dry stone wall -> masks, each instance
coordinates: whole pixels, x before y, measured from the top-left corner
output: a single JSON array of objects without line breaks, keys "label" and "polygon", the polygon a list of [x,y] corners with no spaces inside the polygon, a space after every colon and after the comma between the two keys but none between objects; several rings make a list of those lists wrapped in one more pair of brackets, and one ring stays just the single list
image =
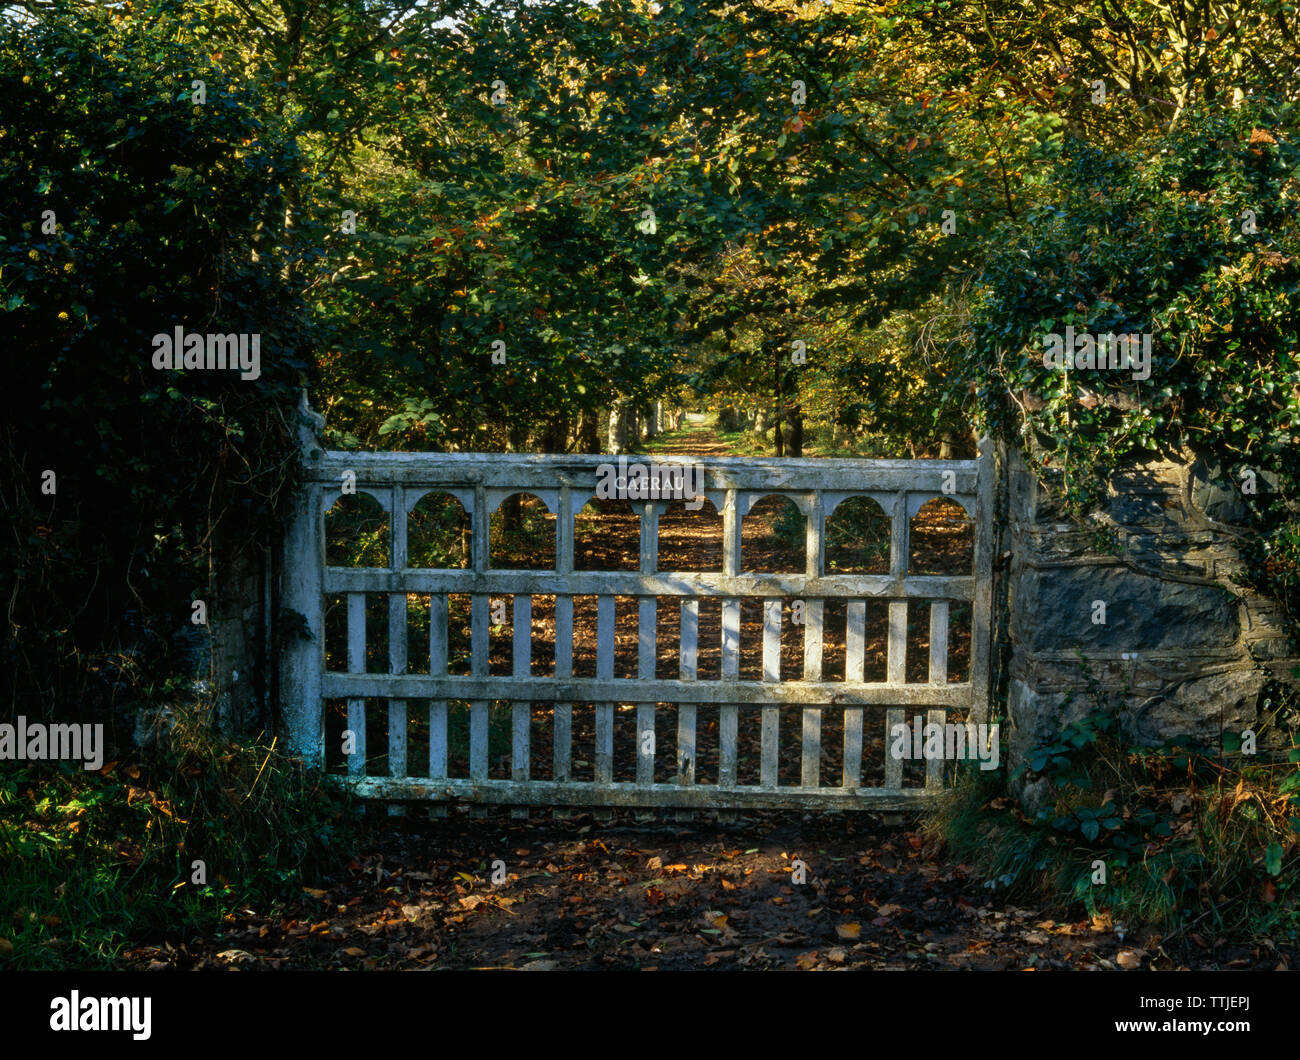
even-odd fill
[{"label": "dry stone wall", "polygon": [[[1090,710],[1115,709],[1124,735],[1138,745],[1155,746],[1182,734],[1216,747],[1223,731],[1255,730],[1262,754],[1286,744],[1285,727],[1300,723],[1300,717],[1280,718],[1282,725],[1267,724],[1276,709],[1276,681],[1294,685],[1297,666],[1279,604],[1241,584],[1244,505],[1240,492],[1218,469],[1194,460],[1151,460],[1131,465],[1109,483],[1109,498],[1090,529],[1068,519],[1059,506],[1061,476],[1029,468],[1021,451],[1003,446],[1001,573],[1006,647],[1003,657],[1009,733],[1009,767],[1014,771],[1029,748],[1052,737]],[[1041,785],[1030,776],[1021,793],[1030,804],[1041,796]]]}]

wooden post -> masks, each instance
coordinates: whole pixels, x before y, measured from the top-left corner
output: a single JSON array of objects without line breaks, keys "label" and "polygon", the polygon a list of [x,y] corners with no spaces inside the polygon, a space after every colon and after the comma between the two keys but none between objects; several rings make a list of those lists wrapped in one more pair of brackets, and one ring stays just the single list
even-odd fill
[{"label": "wooden post", "polygon": [[283,545],[281,596],[282,613],[301,617],[301,622],[281,630],[280,709],[288,753],[300,757],[310,768],[323,769],[325,765],[322,682],[325,665],[323,575],[325,559],[321,486],[306,483],[295,498]]},{"label": "wooden post", "polygon": [[987,723],[989,719],[991,690],[990,683],[992,621],[992,592],[994,537],[994,481],[996,470],[994,445],[992,439],[986,436],[978,442],[976,513],[975,586],[972,607],[972,639],[970,680],[972,691],[971,720],[977,723]]}]

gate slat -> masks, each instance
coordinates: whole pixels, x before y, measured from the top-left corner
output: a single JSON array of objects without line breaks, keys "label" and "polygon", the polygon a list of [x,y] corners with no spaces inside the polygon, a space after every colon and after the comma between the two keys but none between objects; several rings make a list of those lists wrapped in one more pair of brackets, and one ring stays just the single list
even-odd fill
[{"label": "gate slat", "polygon": [[[695,704],[678,704],[677,755],[677,783],[683,786],[693,785],[695,780],[696,754],[696,731],[697,709]],[[693,598],[681,601],[679,675],[682,680],[696,680],[698,675],[698,600]]]},{"label": "gate slat", "polygon": [[[613,745],[615,704],[601,703],[595,706],[595,747],[594,760],[595,782],[599,784],[610,784],[613,778]],[[598,597],[597,614],[597,677],[611,678],[614,672],[615,650],[615,597],[603,595]]]},{"label": "gate slat", "polygon": [[[531,671],[532,604],[531,595],[515,595],[513,602],[513,637],[512,671],[515,677],[528,677]],[[512,704],[512,780],[530,780],[530,702],[517,701]]]},{"label": "gate slat", "polygon": [[[887,682],[891,685],[900,686],[906,684],[906,642],[908,601],[890,601],[888,615],[887,656]],[[894,790],[902,788],[903,762],[889,753],[892,745],[889,735],[895,725],[904,723],[905,711],[900,708],[891,708],[887,711],[885,751],[885,787]]]},{"label": "gate slat", "polygon": [[[366,595],[362,593],[348,593],[347,602],[348,672],[353,673],[366,673],[366,622],[365,611]],[[366,704],[364,699],[349,699],[348,704],[348,727],[354,735],[354,753],[348,757],[348,774],[362,776],[366,774]]]},{"label": "gate slat", "polygon": [[[572,704],[566,701],[553,703],[552,709],[553,775],[558,782],[567,782],[571,775],[572,719]],[[559,576],[571,579],[573,571],[574,533],[573,497],[566,477],[562,476],[559,496],[559,516],[557,520],[556,571]],[[562,678],[572,677],[573,621],[573,597],[568,594],[555,594],[555,677]]]},{"label": "gate slat", "polygon": [[[768,682],[780,682],[781,625],[783,600],[777,598],[764,600],[763,641],[763,681]],[[778,780],[779,725],[779,706],[762,706],[761,711],[761,746],[760,787],[776,788]]]},{"label": "gate slat", "polygon": [[[886,683],[902,686],[906,681],[906,642],[907,600],[893,600],[889,603],[886,666],[887,670]],[[890,574],[901,582],[905,578],[909,563],[909,527],[906,490],[896,493],[891,520]],[[890,754],[891,743],[889,735],[895,725],[903,723],[905,711],[893,707],[886,712],[885,768],[885,788],[897,790],[902,786],[903,762]]]},{"label": "gate slat", "polygon": [[[469,702],[469,770],[470,778],[476,780],[487,780],[489,753],[489,702],[480,700]],[[485,594],[472,594],[471,599],[471,670],[477,676],[487,676],[489,664],[489,626],[490,598]]]},{"label": "gate slat", "polygon": [[[405,594],[389,594],[388,601],[389,673],[404,674],[407,668],[407,602]],[[407,776],[407,702],[403,699],[390,699],[388,706],[388,741],[389,775],[395,777]]]},{"label": "gate slat", "polygon": [[[573,600],[571,596],[557,596],[555,603],[555,677],[566,678],[572,676],[573,622]],[[569,780],[571,771],[572,705],[568,701],[553,705],[553,758],[555,780],[563,782]]]},{"label": "gate slat", "polygon": [[891,601],[888,610],[887,669],[887,683],[891,685],[902,685],[906,683],[906,646],[908,607],[907,601]]},{"label": "gate slat", "polygon": [[[405,699],[390,699],[388,703],[388,754],[389,776],[401,778],[408,775],[407,760],[407,703]],[[404,674],[407,668],[407,602],[405,593],[393,593],[388,596],[389,673]],[[390,519],[390,568],[395,571],[405,570],[407,564],[407,525],[404,487],[395,484],[391,490]],[[390,816],[405,816],[405,807],[389,805],[388,812]]]},{"label": "gate slat", "polygon": [[[446,675],[447,669],[448,598],[443,594],[432,594],[430,601],[430,675]],[[447,705],[445,700],[434,700],[429,703],[429,775],[433,780],[447,777]]]},{"label": "gate slat", "polygon": [[[720,788],[734,787],[737,779],[738,724],[738,707],[734,704],[722,704],[719,708],[719,761],[718,784]],[[740,599],[724,599],[721,608],[721,675],[723,679],[739,677],[739,649]]]},{"label": "gate slat", "polygon": [[[802,710],[802,744],[801,787],[816,789],[820,784],[821,732],[822,712],[820,708],[810,708]],[[824,601],[819,599],[805,601],[804,654],[804,680],[820,682],[822,678]]]},{"label": "gate slat", "polygon": [[[517,677],[527,677],[531,675],[532,599],[530,595],[516,594],[513,599],[512,622],[513,630],[512,673]],[[531,717],[531,701],[515,701],[512,705],[512,781],[528,781],[531,775],[531,743],[530,739]],[[514,808],[511,812],[512,818],[527,819],[529,813],[527,808]]]},{"label": "gate slat", "polygon": [[[846,609],[846,681],[860,681],[864,679],[865,651],[865,600],[849,600]],[[845,789],[855,789],[860,787],[863,726],[863,707],[845,707],[843,720],[844,730],[844,744],[842,784]]]},{"label": "gate slat", "polygon": [[[486,780],[488,775],[489,746],[489,702],[472,700],[469,704],[469,774],[471,780]],[[489,672],[489,626],[490,596],[484,593],[472,593],[471,598],[471,673],[476,676],[487,676]],[[475,573],[482,574],[488,570],[490,554],[490,524],[486,489],[480,482],[474,486],[473,508],[471,512],[471,563]]]},{"label": "gate slat", "polygon": [[895,579],[902,579],[907,572],[909,557],[909,527],[907,515],[907,492],[898,492],[895,497],[891,519],[890,562],[890,575]]},{"label": "gate slat", "polygon": [[[351,674],[365,674],[365,593],[347,593],[347,671]],[[365,776],[365,700],[347,700],[347,726],[352,732],[352,752],[347,761],[347,772],[359,776]]]},{"label": "gate slat", "polygon": [[[655,597],[640,597],[638,605],[638,677],[642,680],[653,681],[655,677],[657,642],[656,638],[657,602]],[[638,784],[647,785],[653,783],[656,752],[655,742],[655,727],[656,705],[652,703],[637,704],[637,756],[636,775]],[[653,509],[654,505],[647,505],[648,510]]]},{"label": "gate slat", "polygon": [[[945,684],[947,680],[949,625],[949,605],[947,600],[936,600],[931,602],[930,613],[930,630],[929,683],[934,684]],[[944,766],[943,759],[927,759],[925,788],[934,789],[942,787],[943,770]],[[928,713],[927,722],[943,725],[946,719],[946,712],[942,709],[931,709]]]},{"label": "gate slat", "polygon": [[[802,711],[802,734],[801,788],[816,788],[820,786],[821,733],[822,712],[819,708]],[[822,674],[823,640],[823,599],[805,600],[804,661],[804,680],[820,681]],[[825,548],[823,498],[819,492],[812,497],[806,525],[806,576],[810,579],[819,578],[824,568]]]},{"label": "gate slat", "polygon": [[[733,704],[720,704],[718,715],[719,761],[718,772],[718,787],[722,789],[735,787],[737,780],[738,732],[738,708]],[[723,599],[721,606],[721,676],[723,680],[739,677],[739,661],[740,599],[728,597]],[[738,507],[740,496],[735,488],[726,489],[723,511],[723,561],[724,575],[735,578],[740,572],[742,523]]]},{"label": "gate slat", "polygon": [[900,724],[905,724],[905,711],[900,708],[889,708],[886,713],[885,740],[885,775],[884,786],[890,790],[898,790],[902,787],[903,764],[902,759],[893,757],[890,752],[893,742],[891,734],[896,726]]}]

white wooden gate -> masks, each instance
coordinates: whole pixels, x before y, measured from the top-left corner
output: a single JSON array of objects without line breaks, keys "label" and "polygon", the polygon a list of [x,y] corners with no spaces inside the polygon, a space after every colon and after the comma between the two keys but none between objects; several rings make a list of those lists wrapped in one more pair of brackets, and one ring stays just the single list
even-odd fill
[{"label": "white wooden gate", "polygon": [[[903,762],[885,755],[882,785],[862,785],[863,725],[893,726],[923,711],[926,721],[987,719],[991,605],[993,461],[987,439],[976,461],[704,458],[705,495],[722,517],[722,570],[713,574],[658,570],[658,520],[665,502],[631,502],[641,517],[640,571],[574,571],[574,516],[595,494],[598,466],[610,457],[329,452],[310,450],[299,509],[286,540],[281,611],[300,614],[307,628],[282,648],[281,717],[291,749],[315,766],[325,766],[324,703],[332,699],[348,702],[348,727],[359,739],[344,778],[362,795],[384,799],[569,806],[705,807],[908,808],[942,790],[942,762],[927,762],[922,783],[904,787]],[[356,491],[374,497],[390,518],[388,568],[338,568],[325,565],[324,514],[339,497],[344,473],[354,474]],[[807,570],[800,574],[742,574],[741,519],[758,499],[773,494],[791,498],[806,518]],[[825,523],[835,506],[852,495],[873,498],[891,518],[890,573],[845,575],[825,572]],[[497,570],[489,567],[489,516],[510,494],[534,494],[557,517],[554,570]],[[975,523],[974,570],[958,576],[921,576],[908,572],[910,520],[926,501],[939,497],[958,501]],[[464,505],[473,532],[470,569],[408,568],[406,514],[429,492],[450,493]],[[469,675],[447,675],[447,599],[452,592],[470,595],[472,661]],[[639,666],[636,679],[614,677],[615,596],[637,597]],[[586,678],[572,674],[573,601],[584,594],[597,597],[596,674]],[[549,677],[530,673],[531,607],[537,593],[555,597],[555,664]],[[514,665],[512,676],[492,676],[488,664],[490,599],[513,597]],[[741,606],[743,597],[763,597],[763,681],[739,679]],[[885,681],[863,681],[864,612],[869,598],[889,602]],[[721,674],[717,681],[698,678],[698,602],[707,596],[721,599]],[[801,680],[782,680],[779,671],[782,601],[804,600],[804,660]],[[406,594],[427,594],[430,600],[430,672],[407,673]],[[365,595],[389,596],[389,673],[366,673]],[[677,679],[655,678],[657,608],[662,597],[680,598]],[[966,600],[971,606],[969,680],[948,681],[949,604]],[[845,673],[822,674],[823,602],[846,599]],[[929,680],[907,682],[905,660],[908,610],[929,604]],[[324,617],[327,593],[347,599],[347,673],[326,670]],[[366,700],[387,700],[387,776],[367,775],[364,735]],[[489,777],[489,704],[513,702],[509,778]],[[801,709],[799,784],[778,784],[779,719],[785,704]],[[758,783],[738,783],[738,720],[752,710],[762,719]],[[469,703],[468,775],[448,776],[448,701]],[[697,708],[717,703],[715,782],[699,783],[696,776]],[[531,704],[547,703],[554,761],[549,780],[531,776]],[[822,709],[843,706],[842,767],[838,776],[821,776]],[[615,780],[615,710],[636,713],[635,780]],[[428,701],[428,762],[407,761],[407,710],[410,699]],[[670,782],[655,781],[655,728],[666,747],[666,714],[656,704],[675,704],[675,757]],[[573,748],[573,704],[594,704],[594,747]],[[573,780],[575,753],[594,762],[592,780]]]}]

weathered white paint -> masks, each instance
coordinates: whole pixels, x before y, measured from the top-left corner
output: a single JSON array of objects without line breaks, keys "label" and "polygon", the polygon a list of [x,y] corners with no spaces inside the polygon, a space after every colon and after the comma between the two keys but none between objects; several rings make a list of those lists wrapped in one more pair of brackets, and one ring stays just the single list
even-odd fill
[{"label": "weathered white paint", "polygon": [[[289,745],[313,765],[323,765],[323,700],[345,698],[359,744],[347,771],[355,791],[378,798],[595,806],[904,808],[941,791],[941,763],[929,763],[924,788],[903,788],[901,762],[885,757],[883,787],[861,785],[864,719],[892,726],[917,707],[941,722],[952,711],[987,717],[992,555],[992,447],[984,442],[977,461],[681,459],[705,467],[705,493],[723,517],[723,563],[720,572],[686,573],[659,569],[658,529],[665,502],[637,503],[641,530],[638,571],[573,571],[573,516],[594,494],[599,457],[484,454],[332,453],[304,444],[304,490],[287,535],[283,606],[302,615],[314,638],[289,645],[281,677]],[[382,569],[325,567],[323,521],[344,468],[356,472],[358,491],[372,494],[390,516],[390,564]],[[525,491],[540,497],[556,518],[555,571],[491,570],[487,518],[507,495]],[[957,502],[976,519],[975,571],[958,577],[909,575],[909,522],[924,503],[938,496]],[[871,496],[891,517],[890,573],[881,576],[825,573],[825,523],[838,504],[852,496]],[[773,494],[791,499],[806,517],[806,570],[799,574],[742,573],[741,519],[761,497]],[[406,514],[431,491],[452,493],[468,511],[474,543],[469,570],[428,570],[407,568]],[[573,677],[573,596],[597,597],[596,677]],[[763,674],[759,681],[739,679],[741,599],[746,596],[763,600]],[[325,672],[323,648],[324,599],[338,592],[348,599],[348,672]],[[389,673],[365,672],[365,593],[388,595]],[[967,682],[948,681],[949,601],[972,603],[972,667]],[[406,656],[406,595],[430,597],[430,672],[410,674]],[[698,679],[699,598],[718,597],[721,605],[721,678]],[[507,596],[513,600],[513,663],[511,676],[490,674],[488,664],[490,603]],[[555,665],[550,675],[532,674],[532,596],[555,595]],[[637,677],[614,677],[615,596],[637,599]],[[470,595],[470,675],[447,675],[449,593]],[[868,597],[888,601],[885,681],[865,682],[865,601]],[[512,702],[510,780],[489,780],[488,707],[492,701]],[[827,599],[848,601],[844,679],[823,677],[824,607]],[[365,700],[387,700],[389,777],[369,776],[365,761]],[[924,603],[930,604],[929,676],[925,683],[906,683],[906,618]],[[411,699],[429,699],[429,776],[407,776],[406,707]],[[677,678],[657,678],[658,597],[680,597]],[[804,673],[780,674],[782,608],[796,598],[804,603]],[[697,783],[698,704],[718,704],[718,775],[714,784]],[[631,703],[636,715],[635,783],[613,781],[615,710]],[[801,708],[799,783],[779,785],[779,707]],[[469,777],[448,777],[448,701],[470,704]],[[594,761],[594,782],[573,782],[572,703],[595,705],[595,746],[575,752]],[[545,704],[551,708],[554,781],[531,778],[532,708]],[[654,782],[657,704],[676,705],[676,751],[671,783]],[[822,778],[822,711],[828,704],[844,706],[843,769],[839,777]],[[738,784],[740,712],[756,711],[761,734],[758,786]],[[942,493],[946,472],[957,492]]]}]

